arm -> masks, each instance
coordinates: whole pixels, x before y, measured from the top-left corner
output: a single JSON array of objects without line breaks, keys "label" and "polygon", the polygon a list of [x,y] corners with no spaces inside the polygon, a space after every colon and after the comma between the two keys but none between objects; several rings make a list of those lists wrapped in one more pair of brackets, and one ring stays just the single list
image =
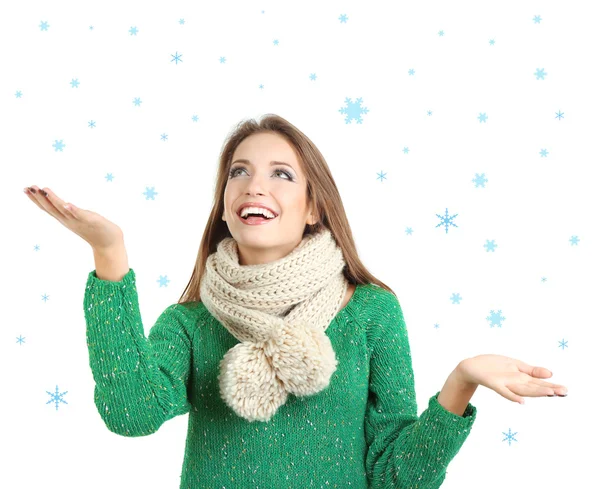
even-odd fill
[{"label": "arm", "polygon": [[[447,467],[467,438],[476,417],[476,408],[469,403],[460,415],[445,408],[439,401],[440,392],[430,397],[427,408],[418,417],[410,347],[405,323],[400,305],[393,294],[381,291],[372,300],[374,311],[369,322],[367,340],[371,351],[369,393],[365,422],[365,433],[367,445],[366,468],[369,485],[372,489],[407,489],[415,486],[421,489],[438,489],[444,481]],[[452,376],[445,387],[444,403],[459,383],[455,383],[456,376]],[[456,403],[453,409],[460,410],[461,406]]]},{"label": "arm", "polygon": [[140,315],[134,270],[130,269],[119,282],[99,279],[94,271],[90,272],[86,285],[84,308],[87,327],[86,333],[90,365],[95,383],[94,400],[99,413],[109,430],[123,436],[145,436],[157,431],[164,422],[177,415],[187,413],[191,407],[187,397],[187,384],[190,372],[191,344],[186,325],[189,321],[185,306],[180,304],[171,305],[159,317],[146,339]]}]

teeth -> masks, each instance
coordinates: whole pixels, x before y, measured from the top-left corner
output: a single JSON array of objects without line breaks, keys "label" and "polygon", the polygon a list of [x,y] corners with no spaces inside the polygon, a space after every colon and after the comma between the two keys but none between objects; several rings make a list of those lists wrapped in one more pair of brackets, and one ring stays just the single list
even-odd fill
[{"label": "teeth", "polygon": [[246,217],[249,213],[260,214],[269,219],[271,219],[275,217],[276,216],[266,209],[258,207],[245,207],[240,213],[241,218],[242,217]]}]

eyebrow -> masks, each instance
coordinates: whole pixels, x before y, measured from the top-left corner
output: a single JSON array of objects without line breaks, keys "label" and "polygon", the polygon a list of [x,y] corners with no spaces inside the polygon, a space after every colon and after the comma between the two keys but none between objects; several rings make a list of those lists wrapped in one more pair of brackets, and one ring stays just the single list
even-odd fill
[{"label": "eyebrow", "polygon": [[[288,163],[277,161],[276,162],[275,160],[270,162],[271,167],[272,166],[277,165],[284,165],[294,169],[294,167]],[[249,160],[245,159],[238,159],[234,161],[230,164],[232,165],[239,162],[241,163],[248,164],[252,166],[253,165]]]}]

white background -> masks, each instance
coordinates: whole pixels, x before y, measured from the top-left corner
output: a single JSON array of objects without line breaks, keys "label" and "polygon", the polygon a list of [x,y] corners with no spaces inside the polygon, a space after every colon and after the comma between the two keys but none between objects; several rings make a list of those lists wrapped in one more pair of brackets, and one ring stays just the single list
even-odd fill
[{"label": "white background", "polygon": [[[598,170],[599,98],[597,17],[589,11],[594,1],[468,2],[247,1],[225,2],[29,2],[3,2],[0,8],[0,140],[2,236],[1,244],[3,322],[0,334],[2,488],[178,488],[188,415],[176,417],[150,437],[124,438],[108,431],[94,406],[82,304],[86,279],[95,266],[89,245],[39,209],[21,191],[26,186],[50,187],[62,199],[116,221],[125,232],[130,265],[135,271],[146,334],[165,307],[177,302],[189,279],[212,202],[219,151],[229,131],[242,120],[276,112],[306,133],[324,154],[338,186],[363,263],[398,294],[409,330],[420,413],[461,359],[491,352],[552,369],[552,380],[570,388],[567,398],[527,398],[523,407],[480,385],[472,400],[479,413],[470,436],[449,467],[443,488],[570,487],[594,482],[599,431],[596,414],[600,250]],[[347,124],[340,108],[360,97],[369,112]],[[438,226],[446,209],[457,227]],[[492,310],[504,316],[501,327],[487,320]],[[57,386],[66,403],[47,402]],[[159,277],[168,277],[168,287],[158,286]],[[157,192],[153,200],[144,195],[149,188]],[[486,241],[495,241],[494,252],[485,248]],[[65,145],[61,152],[54,149],[56,139]],[[485,187],[473,181],[484,173]]]}]

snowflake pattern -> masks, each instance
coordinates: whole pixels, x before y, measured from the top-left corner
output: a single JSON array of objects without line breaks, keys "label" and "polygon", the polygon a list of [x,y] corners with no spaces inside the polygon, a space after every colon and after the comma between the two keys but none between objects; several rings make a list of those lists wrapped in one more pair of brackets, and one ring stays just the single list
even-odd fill
[{"label": "snowflake pattern", "polygon": [[362,102],[362,98],[357,98],[355,102],[352,102],[350,98],[345,98],[346,107],[339,108],[339,112],[347,116],[345,120],[346,124],[348,124],[354,119],[358,124],[362,124],[363,120],[361,115],[369,112],[369,108],[361,107]]},{"label": "snowflake pattern", "polygon": [[54,393],[47,391],[46,391],[51,397],[49,401],[45,404],[48,404],[52,402],[56,402],[55,403],[56,410],[58,410],[58,406],[59,402],[61,402],[65,404],[69,404],[62,398],[68,391],[63,392],[59,394],[58,387],[56,384],[56,389]]}]

